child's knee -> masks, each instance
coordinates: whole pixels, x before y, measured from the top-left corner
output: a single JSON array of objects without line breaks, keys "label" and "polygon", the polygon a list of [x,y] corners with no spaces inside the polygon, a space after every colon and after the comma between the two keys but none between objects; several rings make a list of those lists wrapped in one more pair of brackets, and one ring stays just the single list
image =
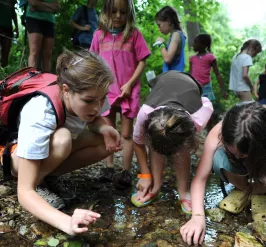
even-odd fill
[{"label": "child's knee", "polygon": [[61,155],[66,156],[70,155],[72,148],[72,138],[71,134],[69,130],[65,128],[61,128],[57,130],[56,130],[52,136],[50,142],[51,140],[50,146],[54,152],[55,150],[57,154],[61,156]]},{"label": "child's knee", "polygon": [[122,132],[121,135],[124,140],[132,140],[133,133],[132,135],[132,133]]}]

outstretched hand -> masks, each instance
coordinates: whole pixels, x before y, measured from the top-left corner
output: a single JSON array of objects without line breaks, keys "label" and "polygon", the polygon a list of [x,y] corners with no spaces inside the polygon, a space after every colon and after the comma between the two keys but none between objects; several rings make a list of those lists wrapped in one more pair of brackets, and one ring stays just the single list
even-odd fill
[{"label": "outstretched hand", "polygon": [[99,132],[103,135],[106,148],[107,151],[114,152],[120,151],[122,150],[121,139],[120,135],[116,129],[115,130],[112,126],[106,125],[104,125],[100,127]]},{"label": "outstretched hand", "polygon": [[71,220],[68,233],[71,235],[75,235],[79,233],[82,233],[88,231],[88,227],[87,226],[96,222],[97,219],[101,217],[101,215],[90,210],[80,209],[75,209],[75,210],[71,218]]},{"label": "outstretched hand", "polygon": [[205,221],[205,217],[203,216],[193,216],[187,223],[180,228],[180,232],[184,242],[188,244],[189,246],[195,244],[193,245],[198,246],[198,244],[202,244],[203,240],[204,240],[206,224]]}]

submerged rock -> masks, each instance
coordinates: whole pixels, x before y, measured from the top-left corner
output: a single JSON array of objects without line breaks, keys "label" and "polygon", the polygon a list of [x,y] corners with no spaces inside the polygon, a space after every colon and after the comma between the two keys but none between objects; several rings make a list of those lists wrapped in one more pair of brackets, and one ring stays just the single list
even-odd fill
[{"label": "submerged rock", "polygon": [[263,247],[263,245],[258,242],[255,237],[251,236],[241,232],[237,232],[235,238],[235,247]]},{"label": "submerged rock", "polygon": [[266,222],[261,220],[260,221],[256,221],[251,224],[253,229],[259,236],[259,237],[262,241],[266,241]]},{"label": "submerged rock", "polygon": [[210,219],[212,221],[217,222],[221,222],[225,217],[225,211],[219,208],[214,208],[212,209],[208,209],[206,210],[206,214]]}]

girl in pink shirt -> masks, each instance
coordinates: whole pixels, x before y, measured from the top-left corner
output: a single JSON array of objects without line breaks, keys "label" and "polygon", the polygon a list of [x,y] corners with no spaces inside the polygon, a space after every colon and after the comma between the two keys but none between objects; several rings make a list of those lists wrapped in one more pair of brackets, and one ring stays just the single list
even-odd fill
[{"label": "girl in pink shirt", "polygon": [[[133,142],[132,138],[133,128],[133,122],[138,113],[140,106],[140,78],[145,66],[145,60],[151,54],[140,31],[134,27],[135,21],[135,13],[133,0],[105,0],[100,17],[99,30],[95,32],[92,42],[90,50],[98,54],[106,61],[113,72],[115,79],[109,90],[108,97],[111,107],[111,109],[104,114],[115,128],[116,120],[116,114],[118,111],[121,115],[121,134],[123,138],[123,170],[121,174],[116,177],[115,182],[116,187],[127,187],[131,185],[131,176],[128,170],[131,168],[133,152]],[[113,154],[107,160],[107,166],[105,178],[112,180],[114,171],[113,168]]]},{"label": "girl in pink shirt", "polygon": [[[216,58],[211,52],[211,42],[212,42],[210,34],[199,34],[194,40],[193,50],[197,53],[189,58],[190,63],[190,74],[199,82],[202,87],[203,92],[202,96],[207,97],[209,100],[214,101],[216,100],[212,87],[211,79],[210,74],[212,67],[215,74],[221,89],[223,97],[227,100],[228,95],[225,89],[223,80],[219,71],[217,63]],[[208,124],[207,127],[210,130],[216,123],[215,116],[213,115]]]},{"label": "girl in pink shirt", "polygon": [[210,72],[213,67],[214,72],[219,83],[222,91],[223,97],[226,98],[228,97],[227,93],[225,90],[224,83],[218,68],[216,58],[211,52],[211,42],[212,42],[210,34],[199,34],[194,40],[193,50],[197,53],[189,58],[190,63],[190,74],[201,84],[203,92],[203,97],[208,97],[212,101],[216,100],[212,88]]}]

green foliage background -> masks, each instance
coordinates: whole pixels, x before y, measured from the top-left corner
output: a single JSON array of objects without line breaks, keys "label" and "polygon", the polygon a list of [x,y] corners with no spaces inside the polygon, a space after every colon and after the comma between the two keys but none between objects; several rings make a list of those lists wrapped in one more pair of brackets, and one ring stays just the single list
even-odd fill
[{"label": "green foliage background", "polygon": [[[150,70],[154,70],[157,75],[161,73],[162,65],[162,58],[158,49],[151,47],[157,37],[160,36],[169,39],[163,36],[159,31],[154,20],[154,16],[159,9],[166,5],[172,6],[176,8],[185,31],[186,21],[199,22],[200,24],[201,33],[206,32],[212,35],[213,42],[212,51],[217,58],[219,68],[227,88],[228,88],[231,60],[234,54],[238,52],[243,42],[248,38],[258,38],[264,45],[266,41],[266,25],[258,25],[236,31],[230,28],[227,10],[217,0],[135,0],[135,4],[137,17],[137,26],[143,34],[151,51],[151,55],[147,61],[146,71]],[[56,40],[52,60],[52,71],[55,72],[56,57],[66,48],[72,50],[71,36],[72,32],[72,28],[70,24],[71,17],[77,7],[82,4],[86,4],[86,0],[78,0],[74,1],[68,0],[60,0],[62,10],[57,14],[56,21]],[[16,44],[13,44],[10,56],[10,65],[6,68],[0,70],[0,79],[20,68],[27,66],[28,46],[24,44],[24,27],[20,26],[20,36]],[[228,100],[222,100],[219,86],[214,75],[212,75],[212,79],[219,110],[224,111],[237,102],[235,96],[230,92]],[[250,74],[254,83],[264,67],[266,55],[265,50],[254,59],[254,66],[251,67]],[[149,90],[144,72],[142,79],[142,100],[148,94]],[[186,48],[186,58],[187,64],[186,69],[188,72],[188,58],[194,53]],[[190,10],[194,15],[185,15],[185,8]],[[98,4],[98,10],[100,13],[100,8],[103,0],[100,0]],[[17,9],[18,15],[22,13],[20,9]]]}]

